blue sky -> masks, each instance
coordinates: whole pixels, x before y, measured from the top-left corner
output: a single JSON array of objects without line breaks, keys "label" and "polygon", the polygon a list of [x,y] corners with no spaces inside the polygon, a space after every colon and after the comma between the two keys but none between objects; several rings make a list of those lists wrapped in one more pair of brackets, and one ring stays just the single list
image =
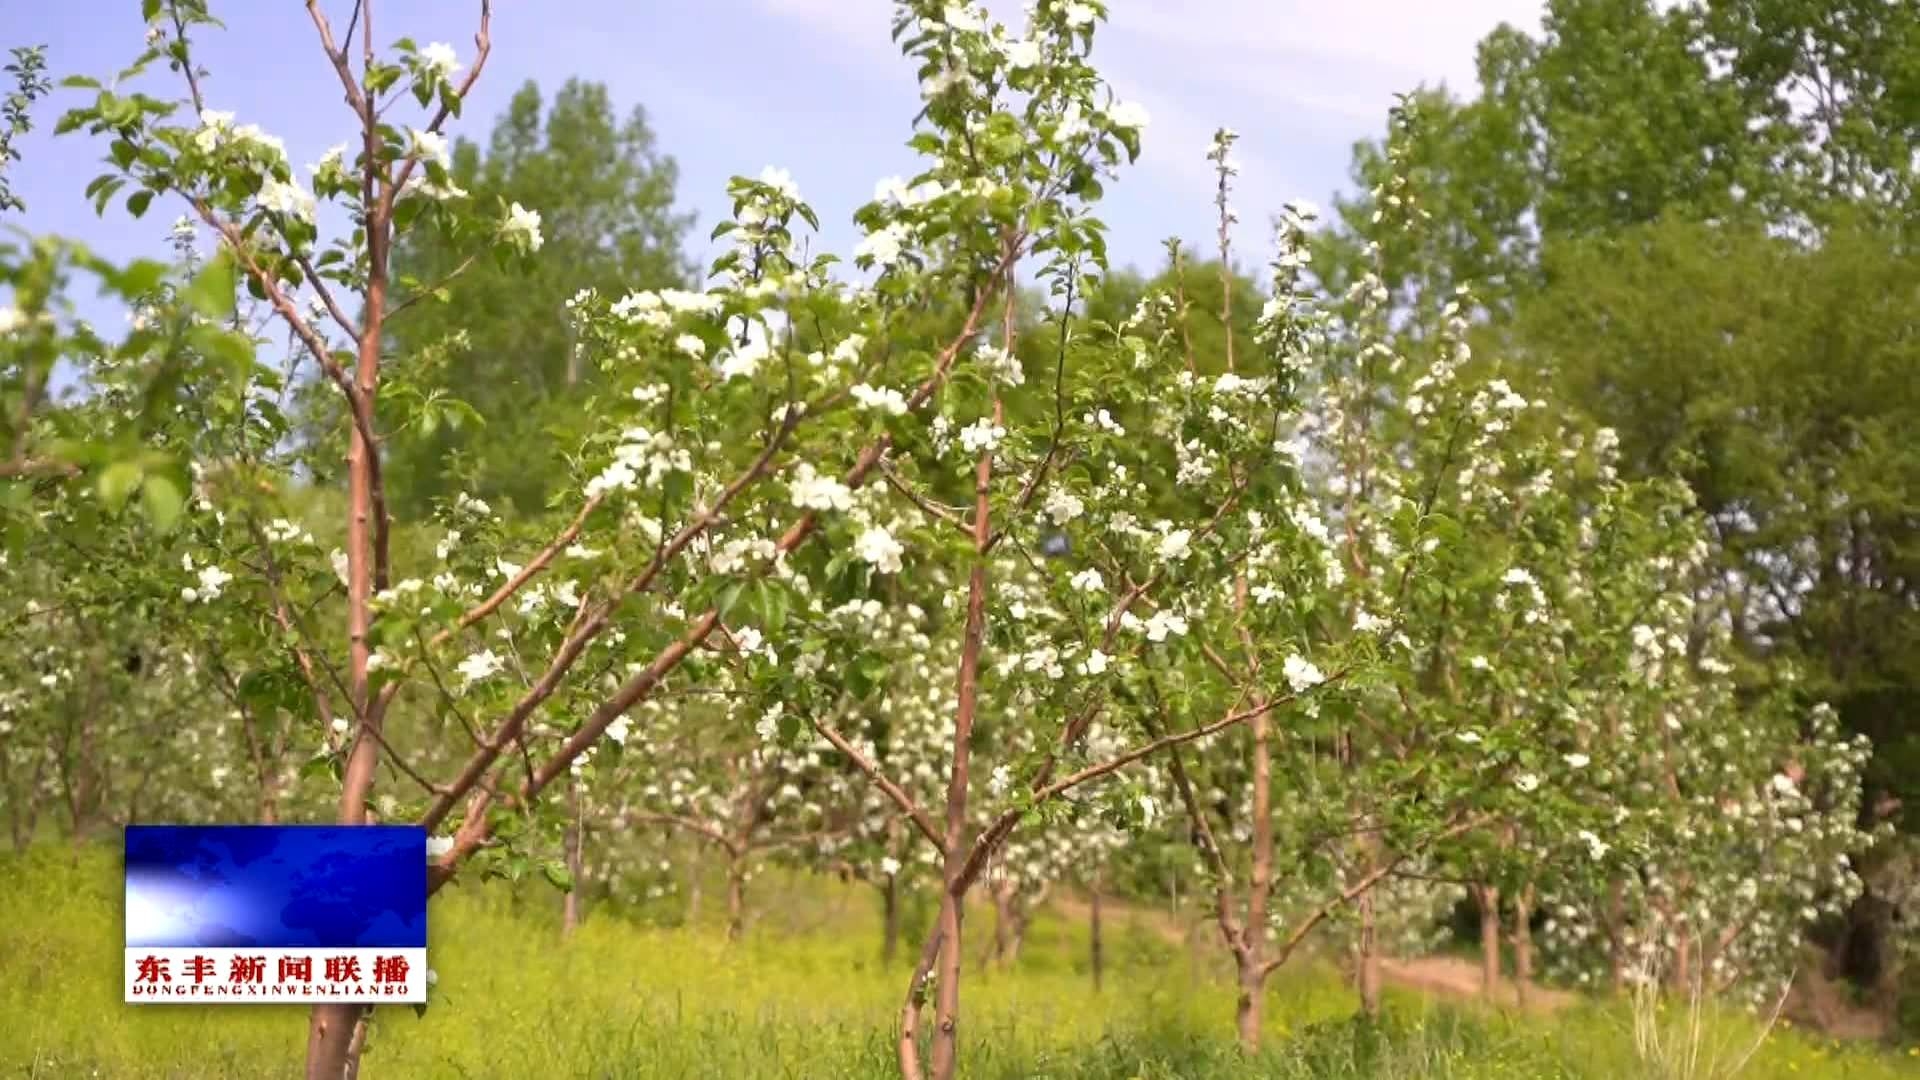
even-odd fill
[{"label": "blue sky", "polygon": [[[772,164],[788,168],[820,215],[825,248],[846,254],[859,237],[849,218],[883,176],[913,172],[914,159],[904,146],[919,101],[914,71],[889,41],[891,3],[877,0],[496,0],[493,56],[453,133],[482,140],[513,91],[530,78],[549,91],[571,75],[605,82],[620,109],[644,104],[664,150],[681,164],[680,204],[697,212],[695,255],[726,205],[725,180]],[[1502,20],[1536,30],[1540,0],[1109,0],[1111,17],[1096,43],[1095,60],[1123,98],[1142,102],[1152,116],[1141,161],[1110,186],[1104,207],[1115,265],[1156,266],[1164,238],[1177,234],[1195,244],[1212,235],[1211,176],[1203,154],[1212,131],[1222,123],[1240,131],[1240,262],[1264,264],[1268,218],[1286,199],[1307,198],[1325,205],[1345,184],[1351,145],[1381,131],[1393,93],[1424,82],[1471,90],[1475,42]],[[284,137],[297,170],[352,133],[354,123],[301,4],[293,0],[212,0],[228,30],[202,35],[209,104]],[[82,240],[112,258],[164,253],[168,225],[185,207],[162,199],[137,223],[115,205],[96,218],[81,190],[100,170],[104,143],[79,133],[52,138],[53,121],[85,92],[56,88],[11,175],[28,207],[24,227]],[[109,76],[142,48],[138,0],[9,3],[0,45],[46,43],[53,75]],[[453,43],[463,64],[471,63],[478,0],[386,0],[377,6],[376,42],[404,37]],[[1019,0],[987,0],[990,12],[1016,29],[1022,22]],[[178,77],[161,71],[148,92],[181,95]],[[350,0],[322,0],[337,28],[345,22]]]}]

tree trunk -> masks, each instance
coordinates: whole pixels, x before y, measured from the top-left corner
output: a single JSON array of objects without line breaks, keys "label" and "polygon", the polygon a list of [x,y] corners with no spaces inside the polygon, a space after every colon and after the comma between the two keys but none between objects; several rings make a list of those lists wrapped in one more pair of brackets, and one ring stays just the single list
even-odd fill
[{"label": "tree trunk", "polygon": [[1015,942],[1016,932],[1014,924],[1017,917],[1014,909],[1017,897],[1017,887],[1012,887],[1003,879],[995,882],[989,891],[994,904],[995,915],[993,949],[991,959],[993,968],[1002,968],[1011,963],[1011,956],[1016,946]]},{"label": "tree trunk", "polygon": [[344,1080],[357,1080],[370,1027],[371,1009],[366,1009],[361,1011],[354,1025],[349,1044]]},{"label": "tree trunk", "polygon": [[1672,975],[1672,985],[1683,992],[1689,988],[1691,980],[1692,935],[1682,924],[1677,932]]},{"label": "tree trunk", "polygon": [[1259,961],[1243,951],[1236,954],[1236,979],[1238,990],[1236,1002],[1236,1032],[1241,1049],[1250,1054],[1258,1051],[1262,1037],[1265,976]]},{"label": "tree trunk", "polygon": [[888,968],[892,967],[896,959],[900,929],[900,909],[897,877],[890,874],[882,891],[883,901],[883,965]]},{"label": "tree trunk", "polygon": [[[954,1080],[958,1061],[958,1020],[962,967],[963,879],[967,854],[965,842],[971,744],[978,697],[978,673],[984,634],[988,547],[991,534],[990,503],[993,451],[985,450],[978,459],[975,472],[975,503],[971,524],[975,555],[970,573],[962,652],[956,683],[955,725],[952,743],[952,768],[948,784],[944,842],[943,887],[939,919],[939,950],[935,991],[936,1021],[930,1056],[932,1080]],[[993,413],[994,423],[1003,421],[1003,404],[996,398]],[[1007,341],[1011,345],[1011,306]]]},{"label": "tree trunk", "polygon": [[1355,975],[1362,1015],[1373,1019],[1380,1015],[1382,982],[1377,935],[1377,921],[1374,890],[1368,889],[1357,898],[1359,930],[1356,946],[1356,966]]},{"label": "tree trunk", "polygon": [[953,1080],[958,1062],[958,1039],[959,983],[962,972],[961,928],[963,919],[960,899],[944,889],[938,916],[939,950],[935,968],[935,1025],[930,1056],[932,1080]]},{"label": "tree trunk", "polygon": [[1523,1008],[1529,1004],[1529,993],[1533,976],[1533,957],[1530,920],[1533,912],[1534,887],[1529,883],[1515,896],[1514,907],[1512,940],[1514,952],[1514,976],[1517,1004]]},{"label": "tree trunk", "polygon": [[1626,933],[1624,883],[1616,878],[1610,883],[1608,903],[1609,943],[1609,992],[1615,996],[1621,995],[1625,989],[1626,967]]},{"label": "tree trunk", "polygon": [[697,926],[702,906],[702,885],[700,861],[696,854],[687,860],[687,905],[686,924],[690,927]]},{"label": "tree trunk", "polygon": [[45,754],[41,754],[30,779],[23,800],[9,799],[9,810],[15,854],[24,853],[34,838],[43,801],[42,784],[49,758]]},{"label": "tree trunk", "polygon": [[1241,946],[1236,952],[1239,991],[1236,1007],[1236,1031],[1241,1048],[1250,1053],[1258,1050],[1262,1039],[1265,974],[1264,966],[1269,903],[1271,892],[1273,839],[1271,805],[1271,749],[1269,716],[1262,698],[1257,697],[1251,702],[1257,714],[1251,719],[1249,732],[1252,780],[1252,862],[1246,904],[1246,919],[1241,931]]},{"label": "tree trunk", "polygon": [[747,865],[744,856],[729,857],[727,875],[727,905],[728,916],[727,937],[729,941],[738,941],[744,935],[746,914],[745,895]]},{"label": "tree trunk", "polygon": [[[349,421],[347,555],[348,688],[350,704],[358,722],[343,774],[338,820],[342,825],[364,825],[366,801],[374,783],[380,748],[378,734],[383,721],[369,691],[371,600],[376,588],[376,560],[385,553],[375,550],[385,535],[384,506],[375,507],[374,492],[378,448],[368,443],[358,422]],[[371,421],[377,392],[387,294],[391,215],[368,174],[365,185],[370,197],[367,228],[368,274],[360,345],[355,363],[354,384],[363,407],[361,415]],[[319,1005],[311,1012],[307,1080],[337,1080],[357,1071],[358,1052],[352,1039],[360,1005]],[[370,105],[362,127],[367,162],[379,161],[375,120]],[[371,17],[363,17],[362,28],[371,42]]]},{"label": "tree trunk", "polygon": [[1102,917],[1102,894],[1099,881],[1095,879],[1090,891],[1090,965],[1093,984],[1096,994],[1102,989],[1104,959],[1103,952]]},{"label": "tree trunk", "polygon": [[1479,907],[1480,921],[1482,993],[1487,1000],[1494,1000],[1497,996],[1501,965],[1500,949],[1501,931],[1499,912],[1499,889],[1490,885],[1474,886],[1474,896]]},{"label": "tree trunk", "polygon": [[357,1043],[364,1044],[364,1036],[356,1040],[355,1031],[361,1020],[362,1006],[351,1004],[323,1004],[314,1007],[310,1016],[306,1074],[308,1080],[348,1080],[357,1073],[358,1062]]},{"label": "tree trunk", "polygon": [[567,791],[569,821],[563,836],[563,846],[565,863],[571,879],[570,888],[563,894],[562,937],[570,937],[581,920],[580,898],[584,877],[582,854],[582,804],[577,781],[570,778]]}]

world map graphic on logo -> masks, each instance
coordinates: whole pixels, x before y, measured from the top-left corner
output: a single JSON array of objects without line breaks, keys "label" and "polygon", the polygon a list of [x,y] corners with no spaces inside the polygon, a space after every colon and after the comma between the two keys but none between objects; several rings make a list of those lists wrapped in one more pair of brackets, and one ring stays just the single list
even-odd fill
[{"label": "world map graphic on logo", "polygon": [[127,947],[272,948],[424,948],[426,944],[426,859],[424,830],[411,826],[130,826],[125,833]]}]

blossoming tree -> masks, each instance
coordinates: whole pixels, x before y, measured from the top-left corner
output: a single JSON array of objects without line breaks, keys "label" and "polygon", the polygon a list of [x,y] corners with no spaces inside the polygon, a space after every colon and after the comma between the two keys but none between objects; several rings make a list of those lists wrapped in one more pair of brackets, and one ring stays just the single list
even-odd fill
[{"label": "blossoming tree", "polygon": [[[145,399],[195,408],[160,426],[105,412],[87,442],[117,451],[80,462],[41,454],[40,389],[55,356],[97,362],[103,350],[35,308],[6,338],[13,476],[48,473],[52,487],[8,485],[7,499],[58,513],[99,513],[73,482],[79,469],[113,513],[135,493],[153,526],[187,523],[147,575],[176,647],[208,650],[194,677],[229,703],[237,735],[213,769],[247,768],[260,785],[259,815],[419,821],[432,832],[430,889],[473,872],[571,882],[586,808],[702,823],[741,865],[759,836],[812,837],[816,857],[866,859],[891,885],[909,865],[938,875],[939,907],[899,1013],[902,1074],[951,1078],[958,1065],[965,900],[979,883],[1044,878],[1070,836],[1142,826],[1160,813],[1160,758],[1196,820],[1206,820],[1173,752],[1248,727],[1255,890],[1271,882],[1273,742],[1282,741],[1282,775],[1322,777],[1354,842],[1314,849],[1326,897],[1268,954],[1263,896],[1227,934],[1253,992],[1305,932],[1351,902],[1368,927],[1370,887],[1452,840],[1515,820],[1532,749],[1495,763],[1497,800],[1459,744],[1471,702],[1446,690],[1463,664],[1455,591],[1488,608],[1534,581],[1481,572],[1508,549],[1466,550],[1512,523],[1492,516],[1452,529],[1455,548],[1433,548],[1438,493],[1494,484],[1511,390],[1453,386],[1465,349],[1457,311],[1436,315],[1431,415],[1389,381],[1323,385],[1315,360],[1339,356],[1368,378],[1397,371],[1376,284],[1356,290],[1359,319],[1333,321],[1303,281],[1305,214],[1287,219],[1272,299],[1253,348],[1205,367],[1185,344],[1178,298],[1157,297],[1119,327],[1076,318],[1076,303],[1106,270],[1101,182],[1139,152],[1145,110],[1115,99],[1088,59],[1104,6],[1091,0],[1037,0],[1017,35],[968,4],[900,2],[894,32],[922,77],[918,176],[883,182],[858,214],[857,281],[801,238],[817,222],[793,177],[777,167],[734,180],[707,289],[578,294],[569,307],[583,361],[600,366],[605,390],[573,437],[571,493],[548,514],[512,518],[463,493],[418,523],[394,520],[381,465],[382,433],[465,414],[389,333],[411,310],[440,301],[474,260],[539,258],[539,216],[517,205],[480,206],[449,177],[447,131],[491,54],[490,2],[479,0],[475,52],[375,37],[382,4],[361,0],[343,27],[307,4],[317,54],[338,76],[351,138],[297,175],[282,142],[211,100],[194,44],[214,23],[203,0],[143,0],[149,46],[133,66],[60,122],[107,139],[109,169],[89,191],[140,216],[159,198],[178,199],[218,249],[115,355],[166,374]],[[328,1005],[309,1020],[308,1075],[332,1079],[356,1071],[371,1010]],[[471,253],[442,280],[412,281],[392,271],[395,240],[427,221]],[[292,450],[275,396],[304,376],[334,392],[336,426]],[[286,336],[287,371],[257,361],[271,339],[233,314],[242,289]],[[1326,474],[1290,439],[1305,394],[1318,395]],[[301,455],[344,457],[344,492],[305,488]],[[1016,284],[1029,271],[1047,290],[1046,333],[1018,317]],[[133,517],[92,520],[145,555],[157,547]],[[149,294],[168,271],[142,265],[116,279],[128,298]],[[669,759],[678,736],[699,741],[698,771],[681,777]],[[1465,417],[1482,423],[1463,465],[1454,436]],[[1488,716],[1516,740],[1531,712]],[[136,90],[161,69],[169,98]],[[720,800],[726,827],[697,818]],[[1565,842],[1544,824],[1526,842]]]}]

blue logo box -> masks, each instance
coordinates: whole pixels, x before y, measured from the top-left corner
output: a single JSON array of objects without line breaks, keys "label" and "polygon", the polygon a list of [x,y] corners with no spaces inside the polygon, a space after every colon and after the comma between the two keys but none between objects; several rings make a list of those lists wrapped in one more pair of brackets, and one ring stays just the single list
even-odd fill
[{"label": "blue logo box", "polygon": [[427,855],[425,830],[411,826],[129,826],[125,831],[126,999],[131,1002],[423,1002],[426,994]]}]

